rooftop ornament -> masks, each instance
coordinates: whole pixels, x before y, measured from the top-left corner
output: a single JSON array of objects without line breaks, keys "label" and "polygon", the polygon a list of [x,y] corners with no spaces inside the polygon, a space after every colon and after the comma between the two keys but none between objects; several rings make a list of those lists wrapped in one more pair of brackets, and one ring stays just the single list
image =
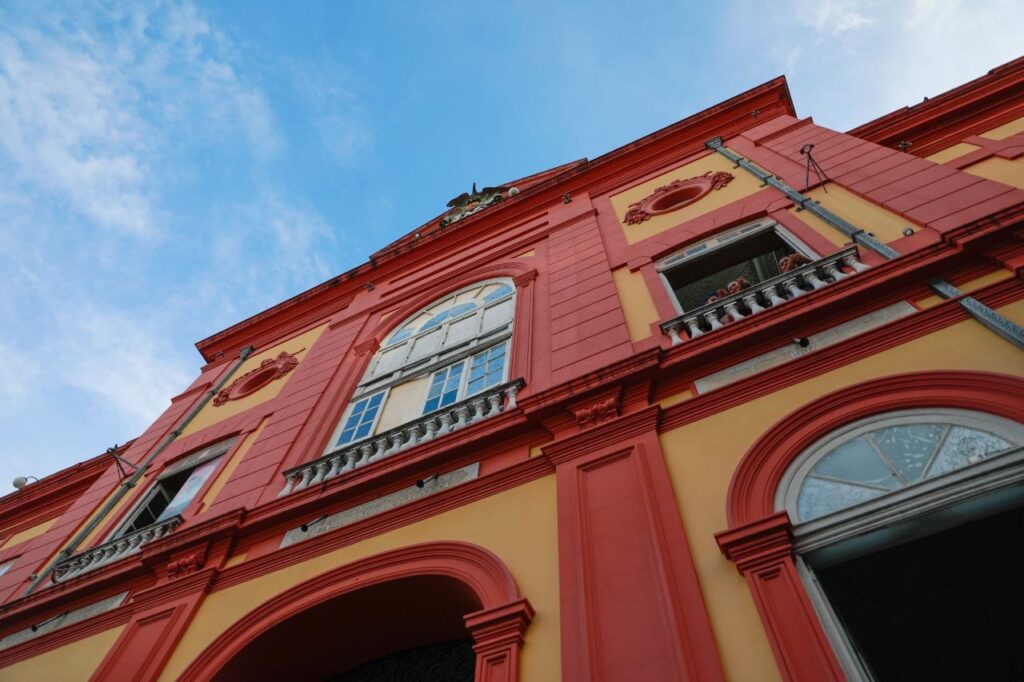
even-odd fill
[{"label": "rooftop ornament", "polygon": [[451,224],[502,201],[507,196],[515,196],[520,191],[516,188],[503,186],[487,187],[477,190],[476,183],[473,183],[471,192],[462,194],[450,200],[446,205],[451,208],[441,217],[440,226],[445,227]]}]

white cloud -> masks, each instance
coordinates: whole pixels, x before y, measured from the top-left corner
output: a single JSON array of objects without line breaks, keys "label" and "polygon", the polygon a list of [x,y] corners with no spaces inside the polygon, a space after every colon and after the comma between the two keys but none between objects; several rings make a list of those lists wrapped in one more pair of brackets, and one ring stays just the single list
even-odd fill
[{"label": "white cloud", "polygon": [[797,15],[820,32],[834,36],[870,26],[875,21],[861,13],[860,8],[862,4],[856,0],[812,0],[804,3],[797,7]]}]

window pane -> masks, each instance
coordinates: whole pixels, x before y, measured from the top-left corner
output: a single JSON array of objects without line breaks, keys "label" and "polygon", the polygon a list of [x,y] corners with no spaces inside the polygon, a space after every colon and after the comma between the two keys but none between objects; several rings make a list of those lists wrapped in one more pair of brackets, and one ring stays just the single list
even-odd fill
[{"label": "window pane", "polygon": [[797,504],[800,521],[808,521],[851,506],[862,503],[884,494],[883,491],[856,485],[820,479],[810,475],[804,482],[800,492]]},{"label": "window pane", "polygon": [[1010,443],[992,434],[960,426],[954,426],[951,430],[942,448],[928,472],[927,477],[937,476],[961,468],[1006,449],[1012,447]]},{"label": "window pane", "polygon": [[497,300],[511,294],[513,290],[511,286],[504,284],[497,289],[484,297],[484,301],[489,303],[489,302]]},{"label": "window pane", "polygon": [[469,381],[466,394],[471,395],[500,383],[504,372],[504,362],[507,343],[502,343],[485,351],[480,352],[472,357]]},{"label": "window pane", "polygon": [[161,521],[180,514],[189,504],[215,469],[221,458],[217,457],[202,464],[194,469],[168,505],[160,514],[156,520]]},{"label": "window pane", "polygon": [[898,478],[888,468],[871,445],[864,437],[859,437],[835,448],[814,467],[813,473],[820,476],[858,483],[863,483],[890,489],[898,488],[900,484]]},{"label": "window pane", "polygon": [[335,445],[337,446],[363,438],[369,435],[383,399],[384,392],[380,391],[371,396],[362,398],[353,405],[349,416]]},{"label": "window pane", "polygon": [[945,426],[938,424],[912,424],[889,427],[871,433],[870,437],[908,483],[916,481],[923,475],[925,467],[938,446],[946,430]]}]

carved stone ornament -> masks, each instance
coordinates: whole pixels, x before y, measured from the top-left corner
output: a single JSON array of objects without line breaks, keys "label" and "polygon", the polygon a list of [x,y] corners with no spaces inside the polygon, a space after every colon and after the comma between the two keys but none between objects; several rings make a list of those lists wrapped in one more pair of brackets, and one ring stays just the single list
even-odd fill
[{"label": "carved stone ornament", "polygon": [[179,556],[168,563],[168,577],[172,579],[178,579],[194,573],[203,567],[205,563],[206,555],[205,549],[198,549],[196,550]]},{"label": "carved stone ornament", "polygon": [[570,408],[576,418],[577,425],[582,428],[586,428],[598,425],[616,418],[619,414],[619,405],[618,396],[612,396],[589,404]]},{"label": "carved stone ornament", "polygon": [[470,193],[464,193],[452,199],[446,204],[451,208],[441,217],[440,226],[444,227],[500,202],[507,196],[513,196],[519,192],[516,188],[503,186],[493,187],[485,187],[478,191],[475,182]]},{"label": "carved stone ornament", "polygon": [[628,224],[639,224],[654,216],[674,211],[697,201],[713,190],[720,190],[729,184],[734,177],[730,172],[716,172],[709,171],[703,175],[690,178],[676,180],[657,188],[648,196],[630,205],[623,219]]},{"label": "carved stone ornament", "polygon": [[263,360],[259,366],[235,379],[231,384],[218,392],[213,401],[214,406],[220,406],[232,400],[240,399],[257,391],[273,381],[285,376],[299,364],[299,360],[293,355],[283,350],[276,358]]}]

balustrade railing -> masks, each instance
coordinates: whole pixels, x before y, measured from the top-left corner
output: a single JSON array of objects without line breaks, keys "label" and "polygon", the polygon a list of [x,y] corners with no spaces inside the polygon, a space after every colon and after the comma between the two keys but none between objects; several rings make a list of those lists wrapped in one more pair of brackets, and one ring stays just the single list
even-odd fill
[{"label": "balustrade railing", "polygon": [[181,516],[175,516],[129,533],[108,542],[89,549],[60,561],[55,564],[51,574],[53,583],[57,583],[93,570],[138,552],[143,546],[167,535],[180,526],[183,520]]},{"label": "balustrade railing", "polygon": [[662,330],[670,336],[673,346],[722,328],[728,324],[779,306],[810,291],[823,288],[850,275],[869,269],[858,258],[857,247],[853,246],[830,256],[803,265],[777,276],[752,285],[747,288],[700,307],[661,324]]},{"label": "balustrade railing", "polygon": [[490,389],[394,428],[353,443],[348,443],[314,460],[284,472],[285,483],[278,496],[281,497],[389,457],[399,452],[469,426],[517,407],[516,398],[524,383],[521,378]]}]

